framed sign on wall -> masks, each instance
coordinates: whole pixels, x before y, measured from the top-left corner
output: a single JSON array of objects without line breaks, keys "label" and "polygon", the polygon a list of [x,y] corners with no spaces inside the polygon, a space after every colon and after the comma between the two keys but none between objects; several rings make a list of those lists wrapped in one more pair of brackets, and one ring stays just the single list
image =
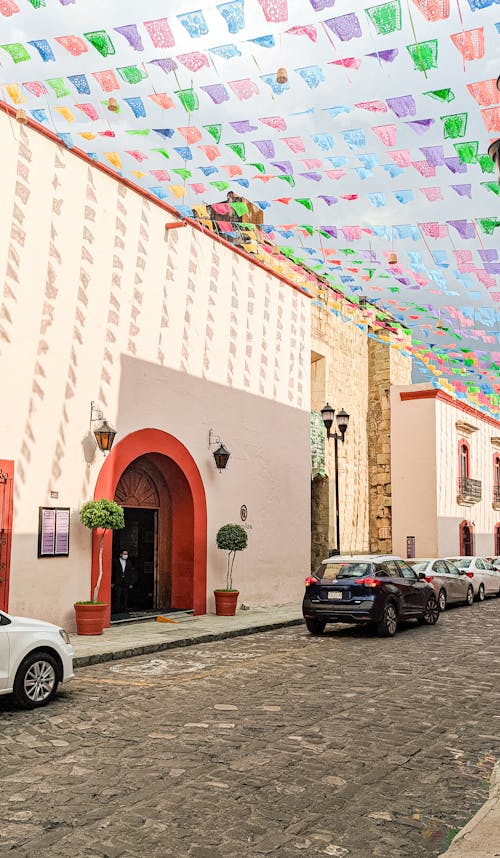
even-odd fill
[{"label": "framed sign on wall", "polygon": [[70,508],[44,507],[39,507],[39,514],[38,545],[38,558],[53,557],[69,557],[70,516]]}]

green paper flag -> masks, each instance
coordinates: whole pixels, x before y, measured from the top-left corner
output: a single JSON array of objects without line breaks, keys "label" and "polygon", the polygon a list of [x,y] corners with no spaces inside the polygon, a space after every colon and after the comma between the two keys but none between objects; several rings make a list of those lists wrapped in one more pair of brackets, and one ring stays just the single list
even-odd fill
[{"label": "green paper flag", "polygon": [[5,44],[0,46],[1,48],[9,54],[14,63],[18,64],[17,63],[29,60],[32,58],[22,43],[14,43],[12,44]]},{"label": "green paper flag", "polygon": [[214,139],[218,144],[221,137],[221,125],[205,125],[204,128]]},{"label": "green paper flag", "polygon": [[295,187],[295,181],[293,177],[294,176],[284,175],[278,175],[274,177],[274,178],[282,180],[288,183],[291,187]]},{"label": "green paper flag", "polygon": [[449,138],[453,139],[465,136],[467,126],[468,114],[466,113],[444,116],[440,117],[444,124],[444,140]]},{"label": "green paper flag", "polygon": [[191,112],[199,108],[199,101],[195,91],[191,88],[188,89],[183,89],[175,92],[179,99],[186,112]]},{"label": "green paper flag", "polygon": [[491,157],[487,154],[483,154],[478,156],[478,161],[480,165],[482,172],[487,174],[494,173],[495,169],[495,164]]},{"label": "green paper flag", "polygon": [[491,182],[482,182],[480,183],[483,187],[492,192],[496,195],[500,195],[500,186],[497,181],[493,181]]},{"label": "green paper flag", "polygon": [[39,9],[40,7],[44,7],[47,5],[46,4],[45,0],[29,0],[30,3],[34,9]]},{"label": "green paper flag", "polygon": [[70,91],[66,86],[64,78],[60,78],[50,79],[46,80],[46,82],[51,88],[55,93],[58,98],[64,97],[70,95]]},{"label": "green paper flag", "polygon": [[104,29],[100,31],[96,31],[84,33],[85,37],[100,54],[104,57],[115,54],[115,49],[110,37]]},{"label": "green paper flag", "polygon": [[393,2],[385,3],[381,5],[369,8],[365,10],[370,20],[371,20],[379,35],[385,35],[401,29],[401,8],[399,0],[393,0]]},{"label": "green paper flag", "polygon": [[495,229],[500,226],[500,220],[491,218],[485,218],[483,219],[476,219],[485,234],[489,235],[493,234]]},{"label": "green paper flag", "polygon": [[433,68],[437,68],[438,50],[438,40],[435,39],[427,41],[408,45],[407,49],[413,61],[415,69],[425,72]]},{"label": "green paper flag", "polygon": [[225,181],[213,181],[209,184],[213,186],[218,190],[221,191],[225,190],[229,187],[229,183]]},{"label": "green paper flag", "polygon": [[450,102],[455,99],[455,95],[450,88],[449,88],[425,92],[423,94],[432,98],[445,102]]},{"label": "green paper flag", "polygon": [[249,165],[254,167],[261,173],[265,173],[266,171],[266,169],[264,165],[260,163],[256,163],[250,162],[250,164]]},{"label": "green paper flag", "polygon": [[[301,224],[300,223],[300,228],[305,230],[309,235],[313,235],[314,231],[314,229],[311,225]],[[295,200],[298,202],[299,202],[299,200]]]},{"label": "green paper flag", "polygon": [[230,204],[236,214],[240,217],[244,215],[248,214],[248,207],[246,203],[242,202],[233,202]]},{"label": "green paper flag", "polygon": [[478,141],[469,141],[471,142],[457,143],[453,144],[458,156],[462,162],[468,164],[477,163],[477,157],[479,144]]},{"label": "green paper flag", "polygon": [[184,180],[185,180],[191,177],[192,175],[191,171],[185,168],[173,168],[172,172],[177,174],[178,175]]},{"label": "green paper flag", "polygon": [[136,66],[132,65],[133,66],[122,67],[117,69],[120,76],[124,81],[130,84],[135,84],[140,82],[146,78],[147,74]]},{"label": "green paper flag", "polygon": [[307,198],[296,198],[295,201],[296,202],[302,205],[311,212],[313,209],[313,205],[311,199]]},{"label": "green paper flag", "polygon": [[157,152],[167,159],[169,159],[169,155],[167,151],[165,149],[161,148],[155,148],[150,151]]},{"label": "green paper flag", "polygon": [[130,135],[141,136],[148,136],[150,133],[150,129],[129,129],[131,130],[126,130],[126,133]]},{"label": "green paper flag", "polygon": [[226,144],[226,146],[232,150],[241,160],[245,160],[246,155],[245,154],[245,145],[242,141],[241,143],[236,143]]}]

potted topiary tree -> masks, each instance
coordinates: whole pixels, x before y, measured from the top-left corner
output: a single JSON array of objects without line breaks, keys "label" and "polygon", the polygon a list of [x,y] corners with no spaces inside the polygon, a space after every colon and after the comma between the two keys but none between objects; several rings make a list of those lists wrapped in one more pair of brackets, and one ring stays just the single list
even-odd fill
[{"label": "potted topiary tree", "polygon": [[102,556],[105,535],[106,531],[122,529],[125,525],[123,508],[115,502],[105,499],[94,501],[89,501],[84,504],[80,512],[80,521],[86,527],[92,530],[100,530],[98,576],[91,600],[87,601],[79,601],[74,604],[76,616],[77,633],[84,635],[94,635],[103,633],[105,615],[107,606],[106,602],[99,601],[99,592],[103,577]]},{"label": "potted topiary tree", "polygon": [[247,532],[241,525],[233,524],[226,524],[219,529],[216,536],[217,548],[228,551],[226,578],[226,588],[214,590],[216,606],[216,614],[224,616],[234,616],[236,611],[236,607],[239,591],[233,589],[232,578],[234,562],[237,552],[243,550],[247,547],[248,539]]}]

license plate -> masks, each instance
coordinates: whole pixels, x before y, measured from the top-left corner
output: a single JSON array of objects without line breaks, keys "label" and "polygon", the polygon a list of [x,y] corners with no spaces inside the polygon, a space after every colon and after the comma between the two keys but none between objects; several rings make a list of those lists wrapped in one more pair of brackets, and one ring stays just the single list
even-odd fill
[{"label": "license plate", "polygon": [[342,600],[342,592],[340,591],[329,591],[328,594],[328,599],[333,600]]}]

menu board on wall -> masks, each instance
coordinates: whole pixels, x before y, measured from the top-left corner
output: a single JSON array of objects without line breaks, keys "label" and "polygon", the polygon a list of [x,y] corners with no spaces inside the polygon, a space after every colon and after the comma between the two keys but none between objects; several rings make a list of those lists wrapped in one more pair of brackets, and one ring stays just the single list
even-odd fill
[{"label": "menu board on wall", "polygon": [[39,507],[38,558],[51,557],[65,557],[69,556],[70,512],[70,508]]}]

